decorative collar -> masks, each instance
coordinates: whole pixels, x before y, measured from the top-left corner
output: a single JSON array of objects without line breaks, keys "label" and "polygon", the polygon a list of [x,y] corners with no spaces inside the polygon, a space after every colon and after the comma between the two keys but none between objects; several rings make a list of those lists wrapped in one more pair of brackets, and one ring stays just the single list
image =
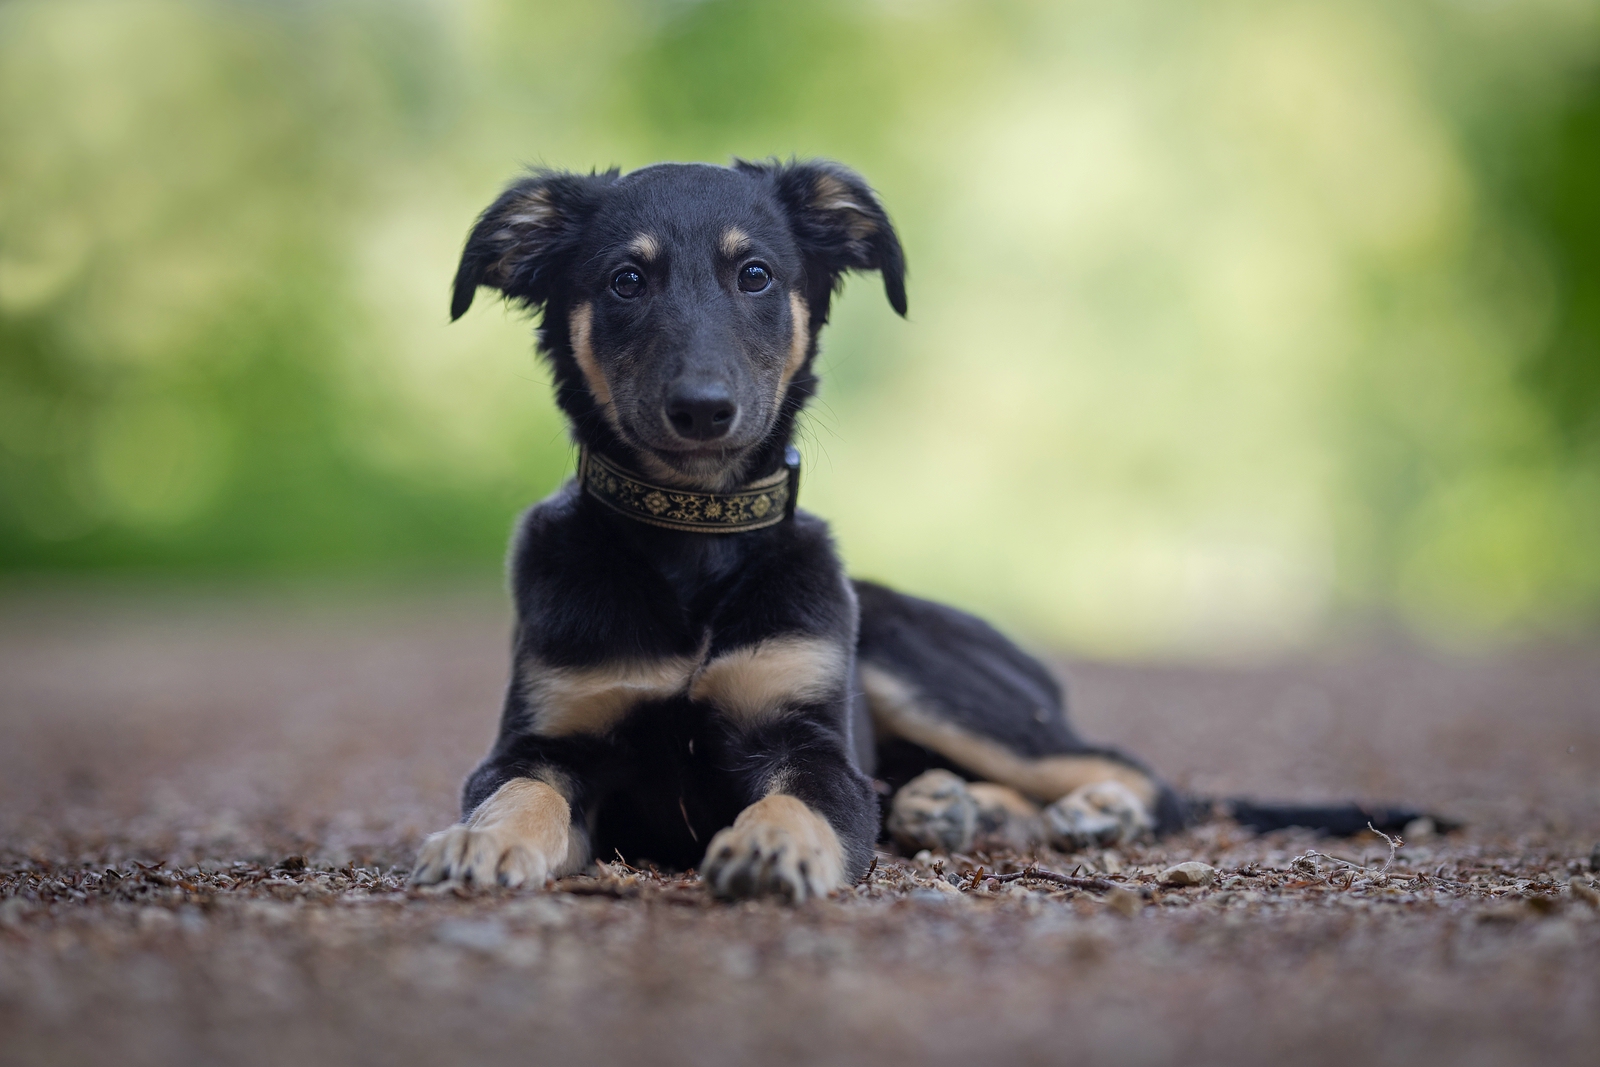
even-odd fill
[{"label": "decorative collar", "polygon": [[798,495],[800,464],[799,451],[790,445],[785,452],[785,469],[725,493],[710,493],[660,486],[647,482],[586,448],[581,448],[577,478],[587,494],[605,506],[636,521],[673,530],[706,533],[729,533],[755,530],[777,525],[793,516]]}]

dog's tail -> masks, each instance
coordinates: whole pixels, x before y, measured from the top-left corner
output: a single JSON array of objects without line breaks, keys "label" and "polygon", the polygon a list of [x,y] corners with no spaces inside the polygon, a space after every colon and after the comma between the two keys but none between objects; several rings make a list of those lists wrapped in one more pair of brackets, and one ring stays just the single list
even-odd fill
[{"label": "dog's tail", "polygon": [[1330,836],[1350,836],[1371,829],[1397,835],[1417,821],[1427,819],[1437,833],[1460,829],[1460,823],[1436,814],[1402,806],[1371,805],[1354,802],[1330,803],[1290,803],[1266,802],[1248,798],[1213,798],[1190,796],[1184,798],[1185,822],[1192,824],[1214,818],[1229,818],[1258,833],[1289,828],[1304,828]]}]

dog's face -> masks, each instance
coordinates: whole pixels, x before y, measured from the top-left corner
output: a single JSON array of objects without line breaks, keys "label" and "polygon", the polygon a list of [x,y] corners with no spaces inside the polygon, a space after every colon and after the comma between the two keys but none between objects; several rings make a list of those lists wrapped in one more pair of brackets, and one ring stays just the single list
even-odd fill
[{"label": "dog's face", "polygon": [[728,457],[761,442],[772,429],[790,378],[806,359],[810,341],[809,309],[803,295],[804,266],[785,216],[761,186],[737,172],[711,167],[661,166],[620,179],[588,229],[569,277],[568,331],[575,360],[614,429],[625,441],[696,481],[715,479]]},{"label": "dog's face", "polygon": [[827,163],[772,165],[739,163],[735,168],[665,163],[621,176],[543,173],[512,185],[481,217],[468,242],[456,282],[453,316],[464,313],[478,284],[490,285],[527,306],[544,308],[540,342],[556,367],[559,398],[584,442],[597,446],[613,434],[651,474],[677,484],[721,488],[744,477],[751,457],[780,437],[786,442],[794,415],[815,388],[810,368],[818,328],[826,321],[830,296],[846,269],[880,269],[892,306],[904,314],[903,264],[898,240],[876,196],[854,173]]}]

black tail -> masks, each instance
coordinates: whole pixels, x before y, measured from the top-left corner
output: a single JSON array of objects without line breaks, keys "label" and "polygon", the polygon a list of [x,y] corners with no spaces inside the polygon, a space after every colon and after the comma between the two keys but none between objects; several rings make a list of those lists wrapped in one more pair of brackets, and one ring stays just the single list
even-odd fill
[{"label": "black tail", "polygon": [[1305,828],[1331,836],[1350,836],[1371,828],[1385,833],[1398,834],[1413,821],[1424,818],[1431,820],[1437,832],[1445,832],[1459,828],[1459,824],[1436,815],[1414,809],[1349,803],[1314,804],[1267,803],[1244,798],[1225,799],[1189,798],[1188,807],[1194,822],[1209,817],[1227,817],[1258,833],[1294,827]]}]

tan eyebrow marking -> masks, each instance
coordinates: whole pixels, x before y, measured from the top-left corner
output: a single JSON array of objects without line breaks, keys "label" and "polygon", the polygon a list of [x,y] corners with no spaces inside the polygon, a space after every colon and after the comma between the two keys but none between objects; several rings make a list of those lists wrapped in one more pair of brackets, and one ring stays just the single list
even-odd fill
[{"label": "tan eyebrow marking", "polygon": [[720,239],[720,248],[724,255],[730,258],[736,258],[748,249],[751,243],[749,235],[739,227],[733,226],[724,231]]},{"label": "tan eyebrow marking", "polygon": [[652,261],[659,257],[661,250],[660,242],[654,235],[647,233],[640,233],[634,237],[628,246],[629,251],[641,260],[646,261]]}]

